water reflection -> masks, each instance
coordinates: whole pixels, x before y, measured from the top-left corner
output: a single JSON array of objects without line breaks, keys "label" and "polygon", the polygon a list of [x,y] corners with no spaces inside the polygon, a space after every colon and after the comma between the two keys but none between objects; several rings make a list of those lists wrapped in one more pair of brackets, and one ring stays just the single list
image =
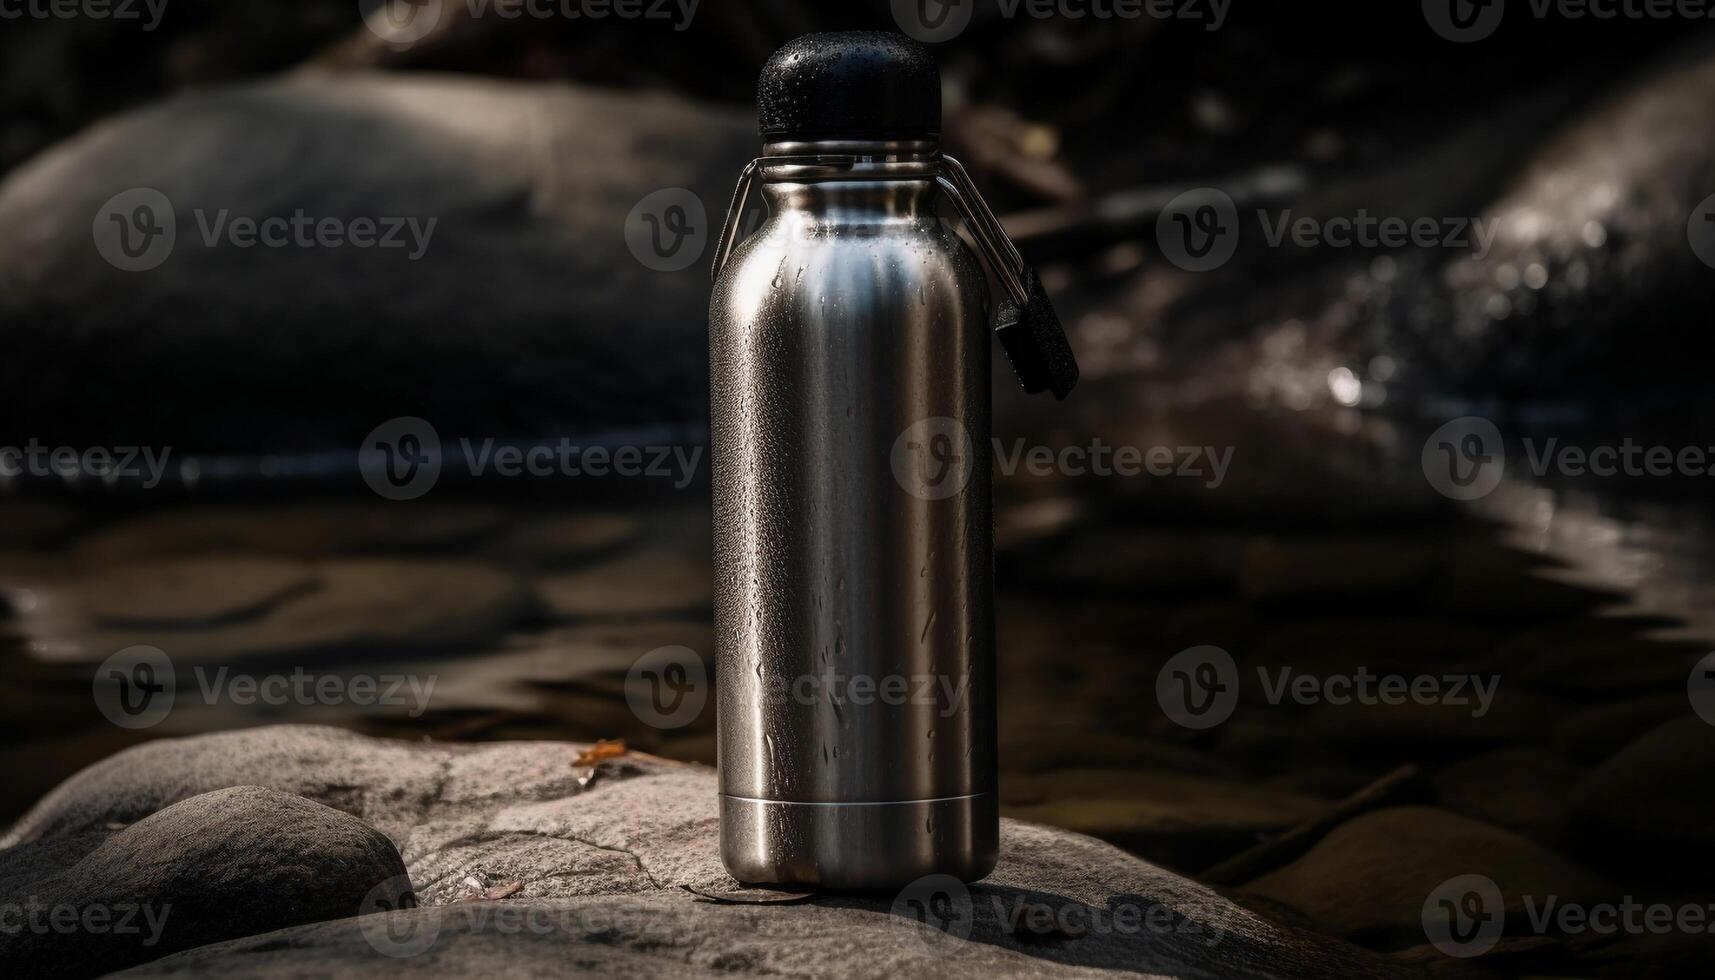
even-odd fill
[{"label": "water reflection", "polygon": [[1715,550],[1705,509],[1699,503],[1637,503],[1584,491],[1556,489],[1509,479],[1476,506],[1478,512],[1502,521],[1506,529],[1502,539],[1509,545],[1563,562],[1570,568],[1560,578],[1571,584],[1626,592],[1627,602],[1606,611],[1613,616],[1663,617],[1683,623],[1649,631],[1652,638],[1696,641],[1715,644]]}]

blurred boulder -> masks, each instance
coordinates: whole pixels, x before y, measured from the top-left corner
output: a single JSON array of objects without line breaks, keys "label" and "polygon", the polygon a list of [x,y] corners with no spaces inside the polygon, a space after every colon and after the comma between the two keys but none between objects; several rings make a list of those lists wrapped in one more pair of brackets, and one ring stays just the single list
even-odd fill
[{"label": "blurred boulder", "polygon": [[1377,293],[1394,297],[1381,316],[1384,330],[1406,363],[1428,369],[1422,380],[1436,390],[1547,407],[1574,406],[1619,419],[1664,415],[1684,423],[1670,408],[1690,398],[1707,405],[1699,360],[1682,356],[1714,313],[1709,286],[1715,277],[1715,139],[1715,56],[1704,41],[1661,61],[1648,73],[1560,129],[1521,169],[1480,220],[1495,224],[1493,248],[1455,259],[1436,271],[1423,270],[1422,289],[1395,289],[1373,282]]},{"label": "blurred boulder", "polygon": [[1715,729],[1698,718],[1688,716],[1669,721],[1643,735],[1587,774],[1575,787],[1569,802],[1573,832],[1593,856],[1637,866],[1632,857],[1656,858],[1679,870],[1694,870],[1706,876],[1715,863],[1708,856],[1715,839],[1715,739]]},{"label": "blurred boulder", "polygon": [[1450,880],[1469,874],[1481,874],[1496,882],[1508,911],[1523,921],[1523,896],[1557,895],[1567,903],[1590,900],[1609,887],[1599,876],[1536,843],[1507,831],[1433,807],[1396,807],[1365,814],[1337,828],[1303,857],[1250,883],[1246,890],[1311,915],[1344,937],[1389,945],[1422,939],[1425,902]]},{"label": "blurred boulder", "polygon": [[358,74],[296,77],[188,94],[99,124],[12,173],[0,192],[0,381],[11,402],[5,439],[69,445],[141,444],[233,453],[355,448],[365,433],[395,416],[422,416],[444,439],[616,430],[706,416],[707,245],[738,173],[757,147],[748,113],[702,107],[670,95],[599,92],[558,84],[508,83],[453,76]]},{"label": "blurred boulder", "polygon": [[1235,260],[1218,271],[1186,277],[1164,262],[1148,267],[1149,286],[1126,300],[1143,315],[1168,321],[1148,364],[1173,366],[1164,383],[1224,381],[1255,399],[1300,409],[1344,404],[1445,418],[1454,415],[1692,426],[1715,418],[1697,349],[1715,307],[1709,288],[1715,274],[1715,43],[1696,38],[1596,87],[1495,91],[1490,105],[1464,113],[1465,124],[1424,132],[1421,147],[1369,172],[1324,175],[1291,204],[1291,215],[1324,220],[1359,215],[1436,225],[1432,243],[1393,248],[1279,247],[1244,238]]}]

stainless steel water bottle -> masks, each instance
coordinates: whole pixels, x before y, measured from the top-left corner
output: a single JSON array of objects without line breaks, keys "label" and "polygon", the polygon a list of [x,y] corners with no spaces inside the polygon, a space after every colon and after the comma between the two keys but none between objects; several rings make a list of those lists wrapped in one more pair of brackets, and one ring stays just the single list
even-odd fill
[{"label": "stainless steel water bottle", "polygon": [[[990,332],[998,334],[1026,389],[1065,396],[1077,379],[1077,366],[1047,299],[956,161],[940,152],[940,75],[927,49],[897,34],[854,32],[804,36],[777,51],[758,85],[763,154],[745,170],[717,245],[711,313],[712,421],[718,731],[722,859],[739,881],[847,889],[894,889],[933,872],[976,881],[994,868],[998,837],[990,472]],[[958,214],[1005,294],[991,304],[982,265],[947,219]],[[737,230],[755,187],[769,205],[765,222],[740,242]]]}]

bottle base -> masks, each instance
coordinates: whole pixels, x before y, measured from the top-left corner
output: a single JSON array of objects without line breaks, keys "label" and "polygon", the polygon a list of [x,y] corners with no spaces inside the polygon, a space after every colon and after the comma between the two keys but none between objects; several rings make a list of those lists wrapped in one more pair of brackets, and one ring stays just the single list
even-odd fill
[{"label": "bottle base", "polygon": [[928,874],[946,874],[971,883],[993,871],[998,855],[998,800],[993,792],[938,799],[873,803],[797,803],[721,795],[721,839],[723,864],[736,879],[747,884],[788,885],[834,890],[897,890]]}]

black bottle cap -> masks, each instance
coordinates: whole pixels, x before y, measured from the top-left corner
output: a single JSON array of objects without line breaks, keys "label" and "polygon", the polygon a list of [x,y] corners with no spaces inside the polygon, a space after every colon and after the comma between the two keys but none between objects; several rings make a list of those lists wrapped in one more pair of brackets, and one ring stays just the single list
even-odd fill
[{"label": "black bottle cap", "polygon": [[776,51],[765,65],[759,81],[758,100],[760,131],[766,141],[921,139],[938,135],[941,127],[941,94],[938,68],[927,47],[900,34],[872,31],[814,33],[794,39]]}]

